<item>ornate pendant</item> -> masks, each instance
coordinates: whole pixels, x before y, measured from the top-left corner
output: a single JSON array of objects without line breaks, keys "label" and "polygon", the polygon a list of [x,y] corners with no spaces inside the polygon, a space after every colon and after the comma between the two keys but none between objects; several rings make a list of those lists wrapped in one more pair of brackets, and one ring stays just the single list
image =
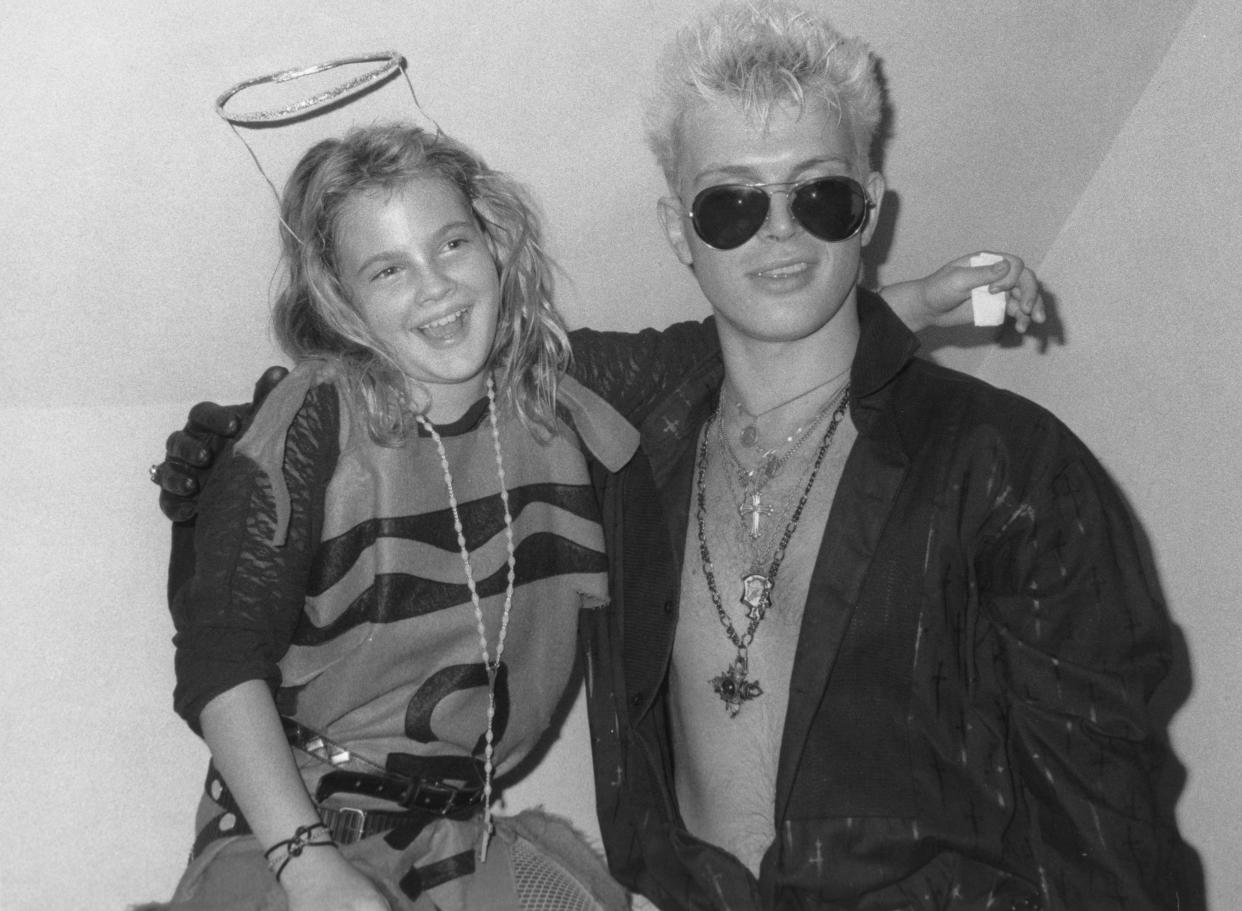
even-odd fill
[{"label": "ornate pendant", "polygon": [[740,653],[725,671],[711,680],[713,689],[724,703],[730,717],[735,717],[741,709],[743,703],[762,695],[763,691],[758,681],[748,679],[748,661],[744,654]]},{"label": "ornate pendant", "polygon": [[740,437],[740,441],[743,446],[748,448],[754,446],[758,438],[758,431],[756,426],[752,423],[745,427],[742,431]]},{"label": "ornate pendant", "polygon": [[758,572],[752,572],[742,577],[743,592],[739,602],[746,606],[748,619],[757,622],[762,620],[771,602],[770,594],[773,587],[771,580],[766,576]]}]

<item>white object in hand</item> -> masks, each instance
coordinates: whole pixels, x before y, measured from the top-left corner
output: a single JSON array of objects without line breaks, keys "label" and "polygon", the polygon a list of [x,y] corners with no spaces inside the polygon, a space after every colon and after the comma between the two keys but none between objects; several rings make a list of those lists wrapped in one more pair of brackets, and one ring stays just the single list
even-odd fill
[{"label": "white object in hand", "polygon": [[[1006,292],[990,293],[987,284],[972,289],[971,295],[974,326],[994,326],[1003,325],[1006,305]],[[1000,255],[984,252],[970,257],[970,266],[975,267],[992,265],[1003,260]]]}]

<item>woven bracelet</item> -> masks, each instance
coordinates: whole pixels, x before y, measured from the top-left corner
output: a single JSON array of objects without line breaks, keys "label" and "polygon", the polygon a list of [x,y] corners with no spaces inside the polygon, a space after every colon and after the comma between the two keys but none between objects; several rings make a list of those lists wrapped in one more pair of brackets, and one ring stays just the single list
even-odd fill
[{"label": "woven bracelet", "polygon": [[[291,838],[277,843],[265,851],[264,855],[270,868],[279,882],[282,872],[290,861],[300,856],[306,848],[313,847],[330,846],[334,844],[330,837],[327,828],[322,822],[298,827]],[[320,829],[327,840],[311,841]]]}]

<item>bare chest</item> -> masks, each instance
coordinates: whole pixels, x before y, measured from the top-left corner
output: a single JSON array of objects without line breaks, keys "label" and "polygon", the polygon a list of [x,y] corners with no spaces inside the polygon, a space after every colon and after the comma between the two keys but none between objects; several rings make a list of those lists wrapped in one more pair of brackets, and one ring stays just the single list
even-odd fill
[{"label": "bare chest", "polygon": [[[670,678],[676,786],[683,818],[691,832],[732,852],[754,872],[772,839],[777,768],[790,690],[790,682],[807,594],[840,474],[854,437],[853,428],[846,419],[809,487],[810,460],[783,485],[764,490],[772,511],[764,514],[766,536],[758,547],[750,535],[754,514],[724,473],[707,469],[701,511],[696,490],[687,531],[681,586],[681,603]],[[771,583],[766,608],[757,621],[754,608],[764,584],[755,575]]]}]

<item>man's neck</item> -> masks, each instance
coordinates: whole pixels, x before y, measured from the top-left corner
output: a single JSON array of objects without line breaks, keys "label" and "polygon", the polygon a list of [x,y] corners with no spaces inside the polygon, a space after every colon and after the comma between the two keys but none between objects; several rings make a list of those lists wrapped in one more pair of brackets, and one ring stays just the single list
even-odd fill
[{"label": "man's neck", "polygon": [[829,322],[812,335],[792,341],[769,341],[749,337],[735,330],[726,321],[718,320],[718,328],[727,380],[744,408],[752,414],[760,414],[802,390],[822,384],[850,368],[858,343],[860,332],[856,301],[852,294]]}]

